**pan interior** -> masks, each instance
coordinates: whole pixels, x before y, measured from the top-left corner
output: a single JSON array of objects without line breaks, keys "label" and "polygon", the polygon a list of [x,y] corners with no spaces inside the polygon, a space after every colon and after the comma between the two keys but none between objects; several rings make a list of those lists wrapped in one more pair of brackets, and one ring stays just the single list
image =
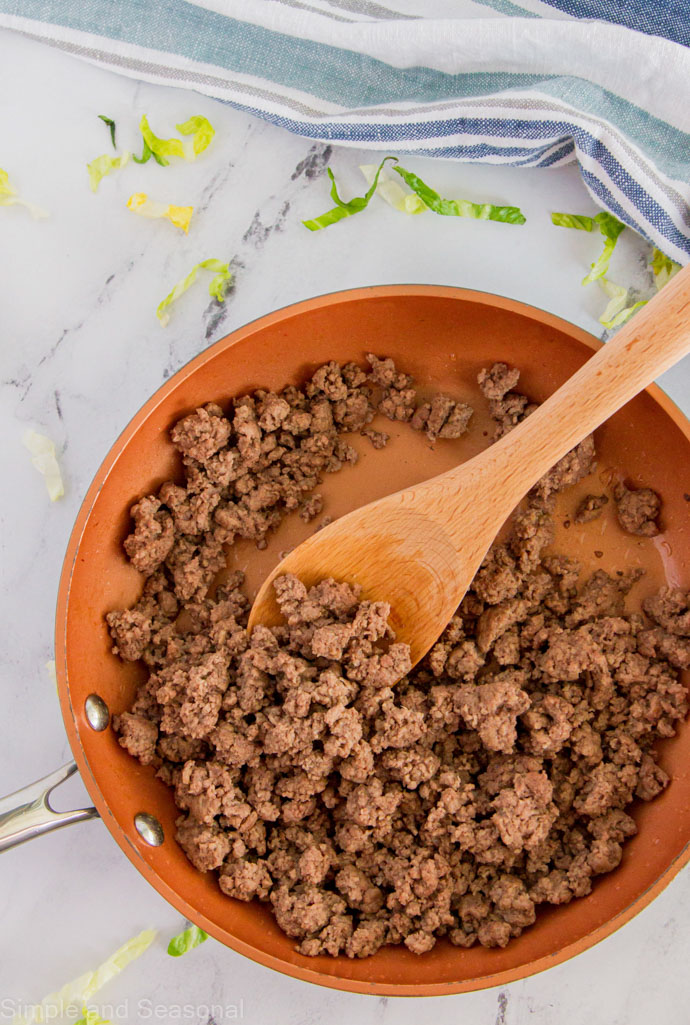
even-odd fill
[{"label": "pan interior", "polygon": [[[141,591],[141,578],[125,559],[121,543],[129,531],[129,507],[181,471],[166,432],[177,419],[208,401],[221,402],[260,386],[275,389],[300,382],[325,360],[362,361],[365,351],[393,357],[400,369],[413,374],[422,393],[442,390],[471,404],[476,411],[467,437],[430,446],[426,438],[403,424],[373,422],[392,436],[386,449],[376,452],[365,438],[349,438],[361,454],[359,464],[327,477],[322,488],[326,514],[336,517],[357,506],[448,469],[488,445],[492,428],[475,380],[480,369],[500,360],[522,368],[521,389],[537,402],[547,397],[590,356],[595,341],[579,329],[515,302],[449,288],[400,286],[362,290],[308,301],[262,319],[211,347],[154,395],[111,450],[85,500],[69,547],[61,586],[56,645],[63,710],[72,745],[89,790],[109,829],[134,863],[167,899],[227,944],[265,964],[310,980],[357,991],[416,994],[452,992],[514,979],[583,949],[615,926],[610,924],[651,889],[683,853],[690,836],[690,777],[687,727],[662,747],[661,763],[674,782],[660,798],[634,810],[640,833],[626,844],[623,862],[613,874],[599,878],[590,896],[540,913],[536,924],[504,950],[458,949],[444,941],[420,958],[402,948],[384,948],[368,960],[306,958],[296,953],[265,906],[238,902],[222,895],[213,876],[196,872],[174,841],[176,811],[170,790],[120,748],[111,729],[96,734],[84,716],[84,699],[95,689],[115,714],[128,708],[145,671],[112,656],[104,613],[133,603]],[[652,541],[626,535],[618,528],[610,505],[600,520],[574,528],[571,515],[580,497],[594,488],[590,478],[559,498],[555,550],[579,558],[587,572],[642,566],[646,574],[628,603],[631,610],[664,582],[690,587],[689,501],[682,484],[690,458],[688,422],[658,393],[639,395],[596,433],[599,491],[617,479],[654,488],[663,496],[664,534]],[[253,593],[281,553],[315,529],[294,516],[280,526],[265,552],[244,541],[233,547],[228,566],[246,571],[248,592]],[[147,847],[134,828],[135,814],[152,812],[162,824],[167,841],[159,848]]]}]

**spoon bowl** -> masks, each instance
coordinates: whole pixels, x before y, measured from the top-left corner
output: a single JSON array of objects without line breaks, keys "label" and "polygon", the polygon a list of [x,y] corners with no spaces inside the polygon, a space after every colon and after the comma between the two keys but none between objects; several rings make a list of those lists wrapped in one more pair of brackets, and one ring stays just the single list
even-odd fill
[{"label": "spoon bowl", "polygon": [[[314,534],[285,557],[260,590],[251,614],[250,624],[277,625],[282,619],[272,581],[284,574],[293,574],[309,587],[328,577],[360,585],[363,599],[386,601],[391,605],[389,621],[397,640],[410,645],[413,665],[425,655],[452,616],[485,556],[488,546],[503,522],[500,511],[486,522],[486,535],[469,534],[466,544],[440,519],[433,516],[436,503],[442,496],[435,480],[386,497],[347,514]],[[459,524],[471,517],[476,498],[475,457],[448,477],[448,485],[458,490],[455,496]]]}]

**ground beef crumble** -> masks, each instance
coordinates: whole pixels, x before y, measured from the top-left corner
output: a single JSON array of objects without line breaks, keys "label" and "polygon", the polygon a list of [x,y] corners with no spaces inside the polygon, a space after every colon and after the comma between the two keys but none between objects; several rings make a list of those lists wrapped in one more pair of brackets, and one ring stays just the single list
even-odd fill
[{"label": "ground beef crumble", "polygon": [[588,494],[579,502],[574,515],[575,522],[581,524],[593,521],[600,517],[604,508],[609,502],[608,496],[604,494],[598,495]]},{"label": "ground beef crumble", "polygon": [[[425,432],[431,443],[466,431],[472,409],[443,394],[418,403],[412,380],[389,360],[368,355],[369,373],[356,365],[325,364],[304,387],[239,397],[228,415],[212,403],[176,423],[171,436],[185,464],[186,485],[169,483],[131,508],[135,529],[125,542],[126,553],[145,579],[142,597],[132,608],[108,614],[114,652],[127,661],[142,660],[150,671],[131,708],[114,719],[121,745],[173,787],[178,808],[177,841],[199,871],[217,871],[220,890],[236,899],[269,901],[279,925],[305,955],[369,956],[385,944],[401,944],[422,955],[443,935],[458,946],[502,947],[534,922],[538,904],[564,904],[591,891],[593,877],[615,869],[636,824],[625,809],[633,799],[652,800],[670,781],[654,758],[654,740],[673,735],[688,706],[679,671],[690,666],[690,600],[686,593],[669,587],[643,602],[645,616],[626,613],[626,595],[640,577],[634,569],[613,579],[600,569],[579,584],[580,564],[551,552],[553,495],[591,472],[596,452],[589,437],[541,480],[516,515],[510,537],[492,547],[454,618],[422,663],[412,671],[407,646],[394,642],[385,602],[365,602],[349,584],[326,580],[309,589],[293,576],[275,582],[284,624],[246,633],[248,606],[239,572],[211,587],[235,537],[253,538],[259,546],[288,511],[309,519],[322,512],[321,496],[313,492],[324,474],[358,458],[341,434],[358,431],[380,448],[388,437],[368,427],[376,409]],[[535,408],[517,389],[519,371],[497,363],[478,377],[501,437]],[[655,492],[622,490],[614,495],[623,528],[651,537],[659,509]],[[601,513],[605,498],[588,494],[574,518],[583,523]]]},{"label": "ground beef crumble", "polygon": [[652,537],[660,533],[658,522],[661,506],[660,496],[650,488],[643,488],[633,489],[626,487],[623,483],[619,483],[614,490],[614,496],[618,521],[623,530],[634,535]]}]

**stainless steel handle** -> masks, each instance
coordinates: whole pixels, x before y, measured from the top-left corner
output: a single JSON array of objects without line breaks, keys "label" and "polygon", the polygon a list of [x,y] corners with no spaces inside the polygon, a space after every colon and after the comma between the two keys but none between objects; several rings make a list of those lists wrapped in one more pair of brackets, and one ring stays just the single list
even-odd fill
[{"label": "stainless steel handle", "polygon": [[60,813],[54,811],[50,806],[49,797],[54,788],[78,771],[76,763],[70,762],[43,778],[5,797],[0,799],[0,852],[23,843],[43,834],[73,823],[87,820],[98,816],[97,810],[93,807]]}]

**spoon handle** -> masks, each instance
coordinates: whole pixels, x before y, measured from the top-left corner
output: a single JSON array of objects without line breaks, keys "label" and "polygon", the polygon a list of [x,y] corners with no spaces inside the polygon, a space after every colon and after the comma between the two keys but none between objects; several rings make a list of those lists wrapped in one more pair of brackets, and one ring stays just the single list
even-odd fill
[{"label": "spoon handle", "polygon": [[500,474],[503,484],[502,497],[511,508],[557,461],[658,376],[690,352],[690,265],[682,270],[608,342],[530,416],[482,456],[484,471],[492,476]]}]

